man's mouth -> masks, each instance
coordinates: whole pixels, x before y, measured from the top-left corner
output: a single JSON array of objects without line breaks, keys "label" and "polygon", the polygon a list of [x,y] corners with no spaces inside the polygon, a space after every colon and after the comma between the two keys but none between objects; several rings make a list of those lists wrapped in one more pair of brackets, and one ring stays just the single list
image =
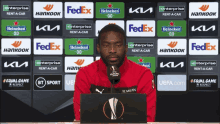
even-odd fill
[{"label": "man's mouth", "polygon": [[118,59],[114,57],[113,57],[109,59],[111,60],[109,61],[116,61]]}]

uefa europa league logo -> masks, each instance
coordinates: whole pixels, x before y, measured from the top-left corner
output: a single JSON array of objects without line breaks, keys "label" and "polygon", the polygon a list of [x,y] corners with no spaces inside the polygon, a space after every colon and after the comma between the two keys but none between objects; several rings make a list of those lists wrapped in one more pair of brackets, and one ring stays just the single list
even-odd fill
[{"label": "uefa europa league logo", "polygon": [[111,66],[111,68],[110,68],[112,72],[112,73],[109,74],[114,77],[119,75],[119,73],[117,73],[116,69],[115,71],[115,66]]},{"label": "uefa europa league logo", "polygon": [[[124,113],[124,106],[121,101],[120,101],[116,98],[111,98],[107,101],[106,101],[103,107],[103,112],[105,116],[109,119],[114,120],[121,118]],[[122,107],[122,111],[118,113],[120,113],[118,116],[116,113],[117,110],[116,109],[117,104]],[[111,113],[106,113],[106,104],[109,103],[111,111]],[[109,116],[110,114],[111,118]]]}]

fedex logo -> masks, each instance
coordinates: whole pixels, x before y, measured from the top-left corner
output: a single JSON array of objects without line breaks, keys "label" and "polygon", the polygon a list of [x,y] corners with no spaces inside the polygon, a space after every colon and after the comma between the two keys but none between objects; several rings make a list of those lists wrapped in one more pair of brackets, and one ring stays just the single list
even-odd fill
[{"label": "fedex logo", "polygon": [[139,27],[136,27],[132,25],[134,24],[130,24],[129,27],[129,32],[133,31],[134,32],[153,32],[153,27],[148,27],[148,25],[147,24],[143,24]]},{"label": "fedex logo", "polygon": [[129,36],[132,37],[154,37],[155,35],[155,21],[153,20],[141,20],[141,21],[139,20],[135,21],[131,20],[127,20],[126,29],[127,27],[126,33],[129,38]]},{"label": "fedex logo", "polygon": [[65,18],[93,18],[94,16],[94,11],[93,13],[94,7],[94,3],[92,2],[65,2]]},{"label": "fedex logo", "polygon": [[71,11],[72,14],[91,14],[91,9],[87,9],[86,6],[81,6],[77,9],[71,7],[73,6],[67,6],[67,11],[68,15]]},{"label": "fedex logo", "polygon": [[192,50],[216,50],[216,45],[210,45],[210,43],[204,43],[204,45],[196,45],[196,43],[192,43]]},{"label": "fedex logo", "polygon": [[63,53],[63,39],[61,38],[34,38],[34,48],[33,46],[34,50],[34,55],[62,55]]},{"label": "fedex logo", "polygon": [[43,50],[60,50],[60,45],[55,45],[55,43],[51,42],[50,41],[49,45],[41,45],[41,43],[39,42],[37,43],[36,44],[36,50],[40,50],[38,49]]},{"label": "fedex logo", "polygon": [[219,40],[217,39],[189,39],[189,55],[218,55],[218,47],[219,45],[218,46],[219,42],[218,44]]}]

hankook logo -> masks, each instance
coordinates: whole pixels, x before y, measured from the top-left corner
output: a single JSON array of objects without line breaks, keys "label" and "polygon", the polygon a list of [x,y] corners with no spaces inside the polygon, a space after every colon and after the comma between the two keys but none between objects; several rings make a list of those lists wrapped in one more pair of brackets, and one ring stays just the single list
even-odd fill
[{"label": "hankook logo", "polygon": [[36,18],[62,18],[63,16],[63,6],[62,2],[33,2],[33,17]]},{"label": "hankook logo", "polygon": [[[124,106],[122,102],[116,98],[110,98],[109,100],[104,103],[103,108],[103,112],[105,116],[109,119],[114,120],[120,119],[124,113]],[[117,109],[120,108],[120,111]],[[110,108],[110,112],[109,110]]]},{"label": "hankook logo", "polygon": [[80,68],[86,66],[90,64],[94,61],[93,57],[65,57],[65,72],[77,73]]},{"label": "hankook logo", "polygon": [[158,55],[186,55],[186,50],[187,52],[186,45],[186,39],[158,39],[157,48]]},{"label": "hankook logo", "polygon": [[214,18],[218,18],[218,10],[219,12],[218,4],[220,3],[216,2],[189,2],[189,18],[201,18],[205,19]]},{"label": "hankook logo", "polygon": [[79,59],[75,62],[73,63],[78,64],[76,65],[80,66],[84,63],[85,59]]},{"label": "hankook logo", "polygon": [[209,5],[202,5],[199,9],[203,11],[206,11],[209,7]]},{"label": "hankook logo", "polygon": [[20,39],[14,38],[2,38],[1,44],[2,46],[2,55],[30,55],[31,53],[31,39],[27,38],[18,38]]}]

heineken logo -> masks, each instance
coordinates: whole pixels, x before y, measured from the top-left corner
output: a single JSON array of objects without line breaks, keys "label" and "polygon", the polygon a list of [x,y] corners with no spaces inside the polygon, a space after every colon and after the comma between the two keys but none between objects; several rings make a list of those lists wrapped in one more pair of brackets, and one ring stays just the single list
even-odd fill
[{"label": "heineken logo", "polygon": [[96,2],[96,18],[124,18],[124,2]]},{"label": "heineken logo", "polygon": [[89,45],[69,45],[69,49],[72,50],[89,50]]},{"label": "heineken logo", "polygon": [[15,21],[13,26],[6,26],[6,31],[26,31],[26,26],[18,26],[19,22]]},{"label": "heineken logo", "polygon": [[1,22],[1,32],[2,36],[31,36],[31,20],[6,20],[2,19]]},{"label": "heineken logo", "polygon": [[82,54],[83,52],[83,50],[89,50],[89,45],[85,44],[87,45],[83,45],[81,40],[78,40],[76,45],[72,44],[69,45],[69,50],[76,50],[74,51],[78,54]]},{"label": "heineken logo", "polygon": [[137,60],[139,61],[138,65],[139,64],[148,68],[151,68],[151,63],[147,62],[146,63],[142,61],[145,60],[141,58]]},{"label": "heineken logo", "polygon": [[140,57],[128,56],[127,58],[132,61],[136,63],[145,67],[146,67],[151,70],[152,73],[155,73],[156,65],[155,67],[156,62],[155,57]]},{"label": "heineken logo", "polygon": [[120,8],[113,8],[113,6],[110,2],[107,6],[109,8],[101,8],[100,11],[101,14],[107,14],[108,18],[112,18],[114,16],[111,14],[120,14]]},{"label": "heineken logo", "polygon": [[182,27],[178,26],[174,26],[174,22],[170,22],[170,26],[163,26],[162,29],[163,32],[181,32],[182,31]]}]

